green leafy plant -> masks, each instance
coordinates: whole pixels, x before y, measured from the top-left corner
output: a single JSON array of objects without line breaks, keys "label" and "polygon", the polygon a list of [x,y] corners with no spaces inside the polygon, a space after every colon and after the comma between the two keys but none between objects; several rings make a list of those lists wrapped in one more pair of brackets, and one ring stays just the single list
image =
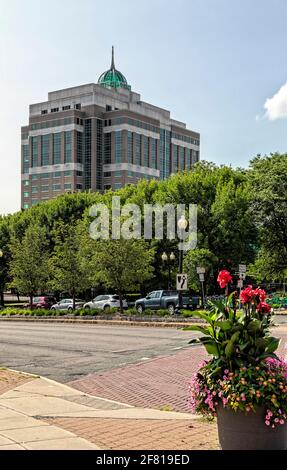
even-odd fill
[{"label": "green leafy plant", "polygon": [[[194,375],[190,386],[192,410],[214,417],[216,414],[217,407],[221,405],[226,406],[236,411],[240,410],[246,412],[255,411],[258,406],[265,406],[266,410],[265,423],[274,427],[278,424],[284,424],[287,416],[287,363],[275,354],[279,344],[279,339],[271,336],[269,330],[271,323],[271,307],[265,302],[266,294],[264,290],[249,286],[241,292],[240,300],[243,304],[243,310],[237,310],[238,300],[235,292],[228,296],[225,301],[210,302],[208,312],[194,312],[194,314],[204,321],[204,325],[191,325],[187,330],[200,332],[204,336],[192,340],[190,343],[201,343],[213,358],[200,364],[198,370]],[[231,277],[228,272],[230,279],[226,277],[221,283],[221,287],[227,287]],[[221,273],[219,273],[219,283],[221,279]]]}]

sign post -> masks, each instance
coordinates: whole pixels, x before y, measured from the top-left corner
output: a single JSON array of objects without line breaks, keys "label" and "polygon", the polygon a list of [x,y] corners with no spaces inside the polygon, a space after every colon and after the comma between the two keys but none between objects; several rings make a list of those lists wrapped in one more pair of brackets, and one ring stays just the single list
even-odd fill
[{"label": "sign post", "polygon": [[206,269],[203,267],[197,267],[197,274],[199,275],[199,279],[201,283],[201,295],[202,309],[204,306],[204,297],[205,299],[204,290],[204,282]]},{"label": "sign post", "polygon": [[184,291],[188,290],[188,278],[187,274],[183,273],[178,273],[176,278],[177,290],[178,291]]},{"label": "sign post", "polygon": [[239,289],[240,293],[239,294],[239,308],[241,308],[241,301],[240,297],[241,295],[241,291],[243,287],[243,281],[245,280],[247,268],[246,265],[242,264],[239,264],[239,278],[237,285]]}]

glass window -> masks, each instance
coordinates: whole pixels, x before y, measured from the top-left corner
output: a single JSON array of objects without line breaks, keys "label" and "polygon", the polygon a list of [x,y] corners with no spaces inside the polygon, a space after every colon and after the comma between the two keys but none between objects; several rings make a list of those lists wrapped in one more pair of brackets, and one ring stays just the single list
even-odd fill
[{"label": "glass window", "polygon": [[41,141],[41,152],[42,162],[42,166],[46,166],[49,165],[49,144],[50,136],[48,135],[43,135]]},{"label": "glass window", "polygon": [[115,189],[120,189],[122,187],[122,183],[115,183],[114,185]]},{"label": "glass window", "polygon": [[67,177],[72,176],[72,171],[64,171],[64,176]]},{"label": "glass window", "polygon": [[151,140],[151,168],[152,168],[156,169],[157,165],[157,140],[153,138]]},{"label": "glass window", "polygon": [[83,172],[81,171],[77,171],[76,174],[77,176],[82,177],[83,176]]},{"label": "glass window", "polygon": [[60,171],[58,172],[54,172],[53,175],[55,178],[61,177],[62,173]]},{"label": "glass window", "polygon": [[61,133],[57,133],[53,134],[53,164],[60,164],[61,162]]},{"label": "glass window", "polygon": [[122,161],[122,131],[116,131],[115,134],[115,162],[117,163],[121,163]]},{"label": "glass window", "polygon": [[32,137],[32,167],[37,167],[38,165],[38,137]]},{"label": "glass window", "polygon": [[128,161],[129,163],[133,163],[133,133],[129,131],[128,132]]},{"label": "glass window", "polygon": [[32,199],[32,204],[33,206],[37,204],[38,204],[39,200],[37,199]]},{"label": "glass window", "polygon": [[179,147],[180,163],[180,169],[182,172],[185,168],[185,148],[181,146]]},{"label": "glass window", "polygon": [[81,190],[83,186],[83,185],[78,183],[76,186],[77,189]]},{"label": "glass window", "polygon": [[83,134],[81,132],[77,132],[77,162],[79,163],[83,163]]},{"label": "glass window", "polygon": [[37,180],[38,179],[38,175],[32,175],[32,180]]},{"label": "glass window", "polygon": [[104,172],[104,177],[111,177],[111,172]]},{"label": "glass window", "polygon": [[105,133],[104,136],[104,163],[106,164],[110,164],[111,162],[111,133]]},{"label": "glass window", "polygon": [[43,173],[40,175],[42,179],[49,179],[50,175],[49,173]]},{"label": "glass window", "polygon": [[149,167],[149,138],[147,136],[143,136],[144,154],[144,161],[143,165],[146,167]]},{"label": "glass window", "polygon": [[49,185],[44,185],[41,187],[41,191],[44,192],[48,192],[49,190]]},{"label": "glass window", "polygon": [[29,145],[23,145],[22,148],[22,154],[23,164],[22,162],[23,173],[28,173],[29,171],[30,162],[29,155],[30,151],[29,149]]},{"label": "glass window", "polygon": [[53,189],[54,191],[61,190],[61,185],[59,184],[53,184]]},{"label": "glass window", "polygon": [[23,181],[24,186],[29,186],[29,180],[24,180],[26,181]]},{"label": "glass window", "polygon": [[37,193],[38,191],[38,186],[32,186],[32,193]]},{"label": "glass window", "polygon": [[122,177],[122,172],[120,171],[115,171],[114,174],[115,177]]},{"label": "glass window", "polygon": [[141,165],[141,137],[143,137],[139,134],[135,134],[135,162],[133,162],[137,165]]},{"label": "glass window", "polygon": [[26,191],[24,193],[24,197],[27,198],[28,198],[30,193]]},{"label": "glass window", "polygon": [[67,190],[71,190],[72,186],[71,183],[65,183],[64,185],[64,189]]},{"label": "glass window", "polygon": [[64,143],[65,147],[64,154],[64,159],[65,163],[68,163],[72,161],[72,132],[70,131],[68,131],[64,133]]},{"label": "glass window", "polygon": [[25,208],[23,209],[29,209],[29,207],[30,207],[28,203],[25,203],[23,207]]}]

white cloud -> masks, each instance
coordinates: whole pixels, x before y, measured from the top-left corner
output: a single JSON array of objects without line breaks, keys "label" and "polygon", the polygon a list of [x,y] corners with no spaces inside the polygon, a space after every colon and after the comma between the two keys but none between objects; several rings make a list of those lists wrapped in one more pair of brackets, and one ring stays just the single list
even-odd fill
[{"label": "white cloud", "polygon": [[287,118],[287,81],[279,90],[278,92],[274,94],[272,98],[268,98],[265,102],[264,107],[266,111],[266,117],[270,120],[275,120],[283,118]]}]

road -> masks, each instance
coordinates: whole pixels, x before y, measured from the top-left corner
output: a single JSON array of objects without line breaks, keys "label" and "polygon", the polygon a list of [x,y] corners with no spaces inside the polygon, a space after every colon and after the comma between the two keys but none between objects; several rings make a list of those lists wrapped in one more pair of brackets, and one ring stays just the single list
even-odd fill
[{"label": "road", "polygon": [[13,369],[40,375],[62,382],[67,382],[89,374],[112,369],[128,363],[136,363],[159,356],[175,354],[179,349],[188,348],[188,341],[197,334],[191,332],[166,328],[105,326],[93,325],[50,324],[10,322],[0,321],[0,364]]}]

